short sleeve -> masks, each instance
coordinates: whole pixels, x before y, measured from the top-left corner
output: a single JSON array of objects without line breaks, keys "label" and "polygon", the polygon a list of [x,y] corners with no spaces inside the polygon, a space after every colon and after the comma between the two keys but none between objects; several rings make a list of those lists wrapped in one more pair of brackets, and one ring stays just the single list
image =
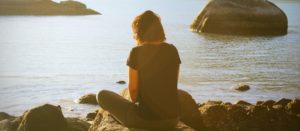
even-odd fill
[{"label": "short sleeve", "polygon": [[174,59],[175,63],[181,64],[181,60],[177,49],[174,45],[172,45],[174,54]]},{"label": "short sleeve", "polygon": [[136,49],[134,48],[132,48],[130,52],[129,56],[127,60],[127,66],[128,66],[134,69],[137,69],[136,58]]}]

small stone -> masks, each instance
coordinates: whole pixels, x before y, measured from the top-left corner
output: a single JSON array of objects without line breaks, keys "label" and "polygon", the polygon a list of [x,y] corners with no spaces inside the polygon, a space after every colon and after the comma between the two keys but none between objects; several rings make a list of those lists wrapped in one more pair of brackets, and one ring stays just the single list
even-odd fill
[{"label": "small stone", "polygon": [[294,99],[294,100],[288,103],[286,107],[287,110],[292,113],[296,114],[300,114],[300,100],[298,99]]},{"label": "small stone", "polygon": [[256,105],[260,105],[264,102],[262,101],[258,101],[257,100]]},{"label": "small stone", "polygon": [[233,89],[240,91],[246,91],[250,89],[250,86],[248,85],[239,83],[239,84],[233,87]]},{"label": "small stone", "polygon": [[251,103],[241,100],[240,100],[235,103],[239,105],[243,105],[247,106],[252,105]]},{"label": "small stone", "polygon": [[86,117],[88,121],[89,120],[94,120],[97,114],[96,112],[90,112],[92,113],[88,113]]},{"label": "small stone", "polygon": [[218,100],[219,101],[208,100],[208,101],[204,103],[207,105],[219,105],[223,103],[222,101]]},{"label": "small stone", "polygon": [[92,104],[97,105],[98,103],[96,98],[96,94],[88,94],[81,96],[77,101],[78,103],[83,104]]},{"label": "small stone", "polygon": [[229,102],[225,102],[227,103],[224,103],[224,105],[228,105],[229,106],[233,104]]},{"label": "small stone", "polygon": [[268,100],[264,102],[261,104],[261,105],[269,107],[272,107],[275,102],[274,100]]},{"label": "small stone", "polygon": [[115,83],[122,84],[126,84],[126,82],[122,80],[118,81]]},{"label": "small stone", "polygon": [[283,98],[278,101],[273,104],[275,105],[282,105],[284,108],[289,102],[293,101],[290,99]]}]

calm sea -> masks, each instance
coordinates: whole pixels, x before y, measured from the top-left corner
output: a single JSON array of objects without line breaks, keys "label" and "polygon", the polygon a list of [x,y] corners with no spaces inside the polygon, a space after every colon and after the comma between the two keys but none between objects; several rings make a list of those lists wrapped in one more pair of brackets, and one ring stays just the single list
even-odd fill
[{"label": "calm sea", "polygon": [[[75,98],[87,93],[95,93],[103,88],[118,92],[128,85],[116,85],[117,80],[127,80],[127,69],[126,62],[130,49],[135,46],[131,33],[131,22],[134,17],[147,9],[151,9],[160,15],[167,35],[167,41],[175,45],[179,51],[182,62],[180,73],[179,88],[186,90],[199,102],[210,100],[220,100],[232,102],[242,99],[251,102],[270,99],[277,100],[284,97],[293,98],[300,97],[300,1],[274,1],[287,14],[289,22],[288,35],[273,37],[245,37],[199,34],[189,31],[189,26],[197,15],[207,2],[203,0],[84,0],[87,6],[100,12],[104,15],[88,16],[0,16],[0,110],[19,116],[25,110],[44,103],[59,104],[63,107],[65,114],[69,116],[84,116],[87,112],[95,110],[98,106],[82,105],[74,103]],[[239,83],[249,84],[252,88],[246,92],[237,92],[230,88]]]}]

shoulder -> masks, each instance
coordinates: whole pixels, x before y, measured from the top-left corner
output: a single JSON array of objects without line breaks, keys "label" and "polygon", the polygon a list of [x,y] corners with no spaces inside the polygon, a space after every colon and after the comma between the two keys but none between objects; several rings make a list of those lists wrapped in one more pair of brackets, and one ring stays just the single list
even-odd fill
[{"label": "shoulder", "polygon": [[165,43],[165,44],[169,49],[173,51],[177,51],[177,47],[176,49],[175,45],[169,43]]}]

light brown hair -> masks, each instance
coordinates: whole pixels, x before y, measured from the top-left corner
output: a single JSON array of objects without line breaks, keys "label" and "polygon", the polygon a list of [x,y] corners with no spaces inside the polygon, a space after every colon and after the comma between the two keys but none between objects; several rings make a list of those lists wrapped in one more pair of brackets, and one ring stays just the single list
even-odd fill
[{"label": "light brown hair", "polygon": [[136,16],[132,23],[133,34],[138,44],[139,45],[143,43],[144,42],[156,42],[165,41],[166,39],[163,27],[162,26],[159,16],[157,15],[153,12],[149,10],[148,10],[139,15],[137,16]]}]

